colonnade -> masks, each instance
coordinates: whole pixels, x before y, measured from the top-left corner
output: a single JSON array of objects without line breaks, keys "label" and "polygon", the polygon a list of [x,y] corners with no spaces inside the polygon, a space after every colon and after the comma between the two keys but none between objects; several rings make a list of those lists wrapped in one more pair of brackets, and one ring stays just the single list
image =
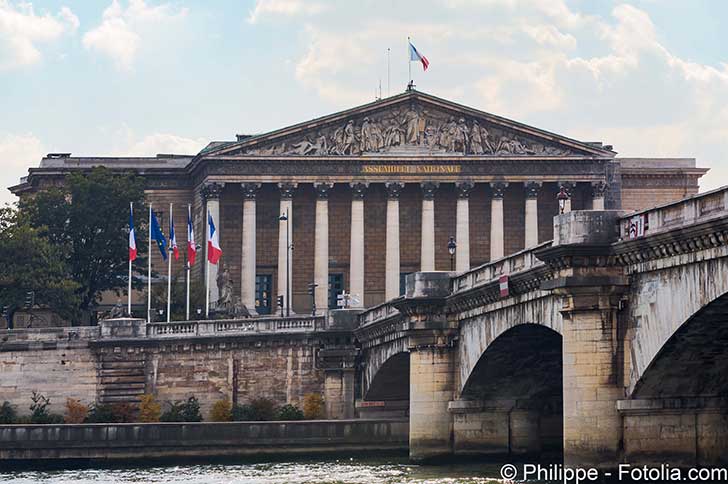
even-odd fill
[{"label": "colonnade", "polygon": [[[241,183],[243,194],[243,205],[241,279],[241,301],[252,313],[255,307],[256,261],[256,199],[261,183]],[[314,262],[315,304],[321,310],[328,308],[329,244],[329,224],[328,195],[334,184],[327,182],[314,183],[316,195],[315,212]],[[400,235],[399,198],[405,184],[401,182],[393,181],[384,183],[387,193],[385,259],[385,300],[400,296]],[[352,182],[350,252],[349,284],[350,292],[356,299],[353,306],[364,306],[364,226],[365,196],[369,183]],[[293,193],[298,184],[282,181],[278,186],[280,193],[280,213],[287,218],[287,223],[280,223],[278,241],[278,261],[285,261],[288,257],[287,272],[285,263],[279,263],[277,273],[277,294],[284,296],[284,310],[289,304],[287,287],[292,278],[293,254]],[[420,271],[435,271],[435,215],[434,198],[440,182],[428,181],[419,184],[422,191]],[[459,272],[470,269],[470,242],[469,197],[475,185],[472,181],[456,182],[457,194],[455,233],[457,248],[455,255],[455,270]],[[490,261],[505,257],[504,222],[504,196],[508,181],[491,182]],[[533,181],[525,183],[525,234],[524,247],[529,248],[538,244],[538,198],[541,182]],[[219,198],[221,190],[205,186],[202,191],[206,207],[215,219],[219,220]],[[604,196],[606,185],[602,182],[592,183],[592,209],[599,210],[604,208]],[[561,186],[571,195],[576,185],[572,182],[561,182]],[[217,288],[211,283],[211,301],[217,300]],[[217,270],[216,266],[210,273],[211,280],[216,280]],[[564,211],[571,211],[571,198],[565,204]]]}]

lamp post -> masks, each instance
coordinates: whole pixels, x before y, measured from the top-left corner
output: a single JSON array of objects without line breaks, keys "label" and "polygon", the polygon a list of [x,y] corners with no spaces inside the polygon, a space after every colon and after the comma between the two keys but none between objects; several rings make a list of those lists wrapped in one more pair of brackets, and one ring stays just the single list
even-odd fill
[{"label": "lamp post", "polygon": [[290,309],[291,303],[290,296],[291,292],[290,283],[290,273],[289,266],[290,252],[293,248],[290,242],[289,222],[288,211],[287,211],[279,217],[279,221],[285,221],[286,225],[286,292],[285,299],[286,317],[290,317]]},{"label": "lamp post", "polygon": [[568,200],[569,200],[569,196],[564,186],[561,186],[560,189],[559,193],[557,194],[557,198],[559,206],[559,213],[563,215],[565,208],[567,199]]},{"label": "lamp post", "polygon": [[447,246],[448,252],[450,255],[450,270],[454,272],[454,256],[456,251],[457,245],[454,237],[450,236]]}]

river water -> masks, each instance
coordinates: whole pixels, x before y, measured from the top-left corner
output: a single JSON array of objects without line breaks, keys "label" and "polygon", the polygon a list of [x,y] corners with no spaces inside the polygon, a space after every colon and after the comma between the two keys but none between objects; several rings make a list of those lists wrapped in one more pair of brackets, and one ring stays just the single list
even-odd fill
[{"label": "river water", "polygon": [[234,464],[172,465],[153,467],[131,467],[61,470],[0,472],[0,482],[15,484],[43,483],[48,484],[128,484],[152,483],[175,484],[394,484],[479,484],[499,482],[499,466],[489,465],[463,464],[436,466],[420,466],[407,463],[405,458],[387,459],[342,459],[326,461],[308,461]]}]

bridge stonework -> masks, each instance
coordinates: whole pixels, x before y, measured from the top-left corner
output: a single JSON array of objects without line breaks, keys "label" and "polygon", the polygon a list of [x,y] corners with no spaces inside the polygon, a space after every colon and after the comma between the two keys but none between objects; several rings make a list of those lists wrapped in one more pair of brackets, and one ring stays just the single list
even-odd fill
[{"label": "bridge stonework", "polygon": [[[641,212],[628,214],[617,211],[574,211],[554,217],[554,240],[462,273],[429,272],[409,275],[405,295],[361,314],[355,334],[361,344],[360,364],[365,374],[359,396],[363,401],[387,398],[380,388],[368,396],[369,386],[388,379],[384,374],[396,367],[403,373],[403,349],[409,352],[410,457],[419,461],[449,454],[534,455],[562,452],[565,464],[613,466],[620,462],[716,465],[726,463],[728,452],[728,285],[728,189],[721,189]],[[507,276],[507,295],[501,294],[502,276]]]}]

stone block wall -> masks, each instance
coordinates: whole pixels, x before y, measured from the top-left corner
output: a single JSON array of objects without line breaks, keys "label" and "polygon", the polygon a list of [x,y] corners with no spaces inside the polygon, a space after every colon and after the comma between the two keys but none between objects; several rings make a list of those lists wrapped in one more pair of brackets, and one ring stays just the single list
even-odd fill
[{"label": "stone block wall", "polygon": [[57,344],[36,342],[27,344],[17,344],[18,349],[0,352],[0,404],[5,400],[16,406],[19,415],[30,414],[31,397],[34,390],[49,398],[51,403],[49,410],[53,413],[64,414],[67,397],[74,398],[88,403],[95,401],[97,393],[97,379],[96,358],[94,352],[84,343]]}]

